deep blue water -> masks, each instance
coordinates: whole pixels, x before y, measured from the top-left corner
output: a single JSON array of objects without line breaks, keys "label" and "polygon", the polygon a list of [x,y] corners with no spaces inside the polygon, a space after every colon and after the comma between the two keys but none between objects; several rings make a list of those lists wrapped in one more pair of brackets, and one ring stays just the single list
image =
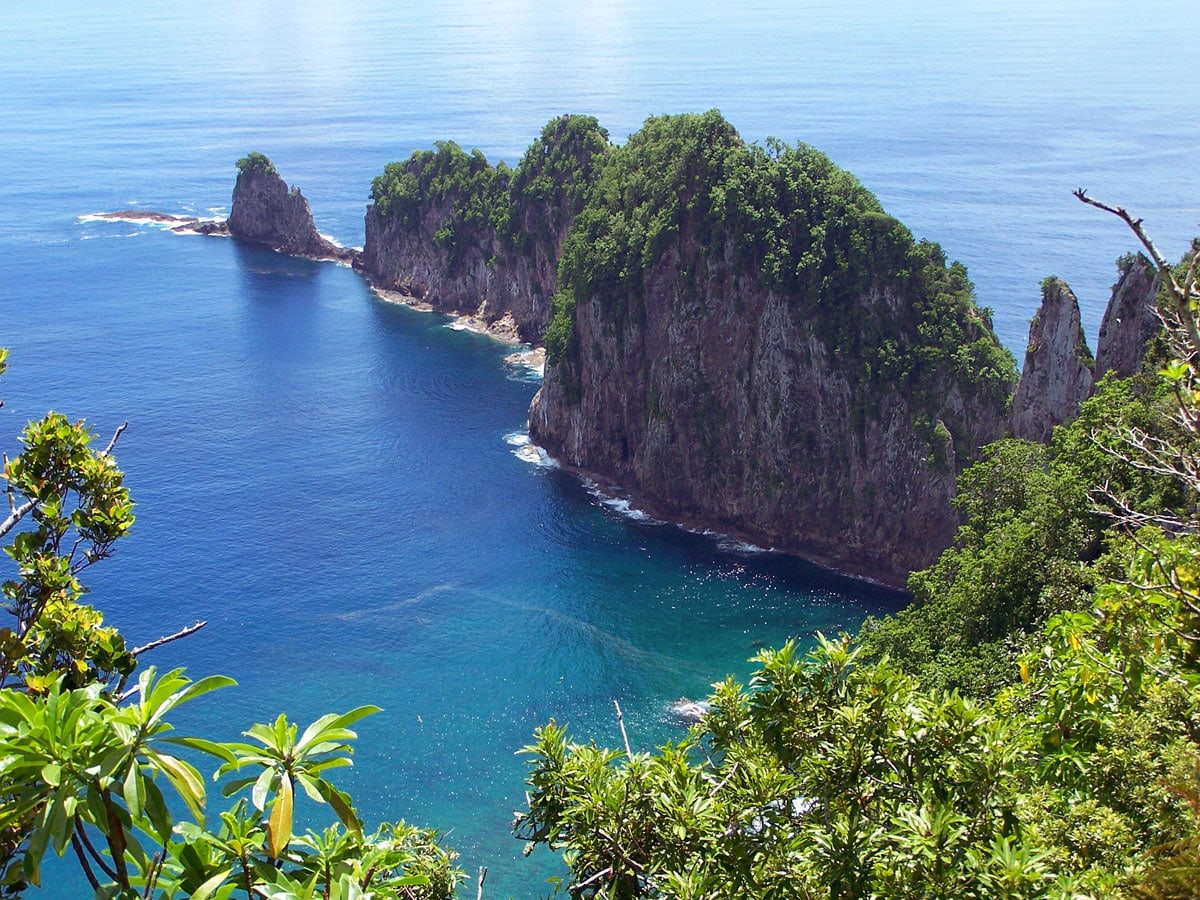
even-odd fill
[{"label": "deep blue water", "polygon": [[[468,871],[489,864],[488,896],[534,896],[551,863],[521,859],[507,825],[523,794],[522,763],[513,754],[549,716],[609,745],[619,741],[611,700],[621,700],[635,746],[648,747],[677,733],[664,708],[674,697],[697,696],[764,645],[855,626],[865,614],[893,608],[896,598],[776,555],[740,553],[717,540],[620,518],[567,475],[518,460],[507,438],[521,430],[536,382],[502,362],[507,349],[426,315],[378,302],[350,270],[132,225],[79,221],[82,214],[137,205],[172,212],[226,211],[236,157],[257,148],[309,196],[321,230],[357,245],[370,181],[386,163],[447,137],[513,163],[547,119],[564,111],[593,113],[621,140],[649,114],[719,107],[748,139],[806,140],[858,175],[892,213],[966,263],[1005,343],[1019,354],[1042,276],[1055,272],[1075,286],[1093,339],[1119,255],[1134,248],[1118,222],[1070,198],[1076,185],[1136,210],[1172,258],[1200,228],[1200,74],[1188,61],[1200,29],[1191,2],[995,2],[980,10],[953,2],[874,1],[855,3],[389,3],[8,5],[0,21],[0,340],[13,365],[0,386],[0,445],[10,450],[21,424],[50,408],[89,418],[103,433],[131,421],[117,453],[139,505],[136,533],[91,578],[95,602],[137,643],[205,618],[201,634],[156,653],[155,664],[234,674],[241,686],[198,703],[186,724],[225,737],[280,710],[302,719],[368,702],[386,709],[362,724],[356,767],[346,780],[367,819],[403,818],[448,829]],[[43,896],[75,896],[64,875]]]}]

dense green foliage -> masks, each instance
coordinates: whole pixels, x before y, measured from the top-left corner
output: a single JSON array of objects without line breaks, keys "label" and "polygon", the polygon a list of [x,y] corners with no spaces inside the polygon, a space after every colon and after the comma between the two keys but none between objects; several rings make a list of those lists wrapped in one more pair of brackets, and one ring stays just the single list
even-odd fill
[{"label": "dense green foliage", "polygon": [[909,577],[913,605],[886,620],[870,620],[861,633],[865,659],[878,660],[886,655],[931,687],[962,690],[977,696],[991,695],[1015,679],[1014,661],[1053,613],[1090,606],[1095,582],[1111,576],[1104,525],[1124,508],[1141,512],[1149,521],[1159,514],[1187,515],[1195,499],[1174,478],[1130,465],[1106,449],[1134,429],[1186,452],[1195,452],[1195,439],[1171,421],[1170,408],[1177,400],[1168,386],[1143,377],[1123,380],[1107,377],[1072,422],[1055,430],[1050,446],[1008,439],[986,448],[983,460],[961,474],[955,503],[964,520],[954,546],[944,552],[934,565]]},{"label": "dense green foliage", "polygon": [[565,115],[550,121],[522,157],[512,179],[506,218],[501,228],[502,236],[512,245],[522,247],[535,240],[565,233],[577,212],[582,208],[611,148],[607,132],[593,116]]},{"label": "dense green foliage", "polygon": [[497,252],[518,253],[565,230],[584,198],[609,147],[607,134],[593,117],[574,115],[553,119],[523,156],[514,173],[503,161],[493,167],[478,148],[467,153],[453,142],[438,142],[434,151],[415,151],[406,161],[389,163],[382,174],[373,180],[371,194],[375,214],[384,222],[394,222],[410,233],[419,234],[422,228],[434,227],[433,239],[446,253],[451,272],[473,252],[494,265]]},{"label": "dense green foliage", "polygon": [[[398,822],[366,834],[350,798],[327,779],[327,772],[350,763],[352,723],[376,711],[373,706],[320,718],[302,731],[281,716],[271,725],[252,725],[244,742],[225,743],[174,735],[170,719],[180,707],[233,681],[218,675],[191,682],[180,669],[158,676],[151,666],[126,690],[144,648],[128,649],[119,631],[104,625],[101,613],[83,602],[82,571],[109,555],[134,522],[133,505],[111,453],[120,431],[103,451],[93,449],[94,434],[84,425],[53,412],[25,428],[21,453],[4,464],[5,493],[10,513],[0,524],[0,537],[13,536],[5,551],[16,566],[15,577],[3,583],[3,607],[13,620],[0,630],[0,895],[10,896],[39,883],[46,853],[73,853],[97,898],[280,898],[401,898],[427,900],[450,897],[462,875],[454,866],[455,855],[439,845],[435,833]],[[215,774],[231,804],[210,829],[205,779],[187,756],[211,756],[222,762]],[[329,811],[338,823],[319,832],[299,830],[295,800],[298,791]],[[0,349],[0,373],[8,353]]]},{"label": "dense green foliage", "polygon": [[957,541],[930,569],[912,575],[915,605],[894,618],[869,624],[860,637],[824,640],[804,659],[793,644],[756,657],[759,669],[746,689],[731,680],[716,686],[710,711],[684,741],[653,754],[612,751],[574,743],[554,722],[538,731],[530,748],[530,803],[516,820],[517,837],[561,851],[571,876],[561,884],[574,897],[767,898],[1194,898],[1200,896],[1200,435],[1200,343],[1186,337],[1200,316],[1195,260],[1178,284],[1179,325],[1163,344],[1183,352],[1151,378],[1104,382],[1073,424],[1057,429],[1051,447],[1002,440],[962,476],[958,505],[965,520]]},{"label": "dense green foliage", "polygon": [[269,158],[257,151],[251,151],[246,156],[239,159],[236,164],[239,173],[249,175],[253,174],[276,175],[277,171]]},{"label": "dense green foliage", "polygon": [[[605,314],[615,321],[640,316],[646,278],[660,264],[678,276],[681,293],[702,303],[704,279],[746,278],[790,299],[797,319],[812,327],[833,353],[859,364],[868,387],[886,382],[917,393],[931,391],[939,379],[950,378],[970,394],[1006,399],[1015,378],[1014,362],[993,336],[985,315],[974,306],[970,283],[961,264],[948,265],[938,245],[917,241],[857,180],[812,147],[771,141],[765,147],[746,144],[716,110],[704,114],[653,117],[621,147],[613,150],[569,236],[559,270],[559,289],[545,343],[552,362],[571,355],[575,309],[582,299],[598,299]],[[891,295],[899,311],[862,299],[873,290]],[[722,270],[727,255],[733,260],[732,271]]]},{"label": "dense green foliage", "polygon": [[468,154],[452,141],[438,142],[434,151],[417,151],[405,162],[387,164],[383,174],[373,180],[371,194],[377,214],[384,220],[396,220],[409,229],[418,229],[424,216],[434,213],[442,223],[433,238],[446,251],[452,269],[458,265],[470,248],[480,249],[482,233],[487,229],[495,229],[504,219],[511,172],[503,162],[493,168],[478,148]]}]

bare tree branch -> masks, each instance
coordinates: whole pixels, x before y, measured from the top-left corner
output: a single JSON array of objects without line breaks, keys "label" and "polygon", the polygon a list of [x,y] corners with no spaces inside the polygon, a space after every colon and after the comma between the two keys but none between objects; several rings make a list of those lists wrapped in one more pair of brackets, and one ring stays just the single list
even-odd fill
[{"label": "bare tree branch", "polygon": [[175,633],[155,640],[134,649],[130,651],[130,655],[135,658],[144,653],[190,635],[205,627],[207,623],[206,621],[198,621],[192,625],[186,627]]},{"label": "bare tree branch", "polygon": [[1183,283],[1178,282],[1172,267],[1153,243],[1142,226],[1142,219],[1133,217],[1124,207],[1110,205],[1088,196],[1085,189],[1079,188],[1072,192],[1082,202],[1115,215],[1127,224],[1151,257],[1164,283],[1168,286],[1174,305],[1174,312],[1186,334],[1187,348],[1186,359],[1194,367],[1200,359],[1200,327],[1191,308],[1191,301],[1197,297],[1197,272],[1200,267],[1200,247],[1193,247],[1193,254]]},{"label": "bare tree branch", "polygon": [[10,515],[0,525],[0,539],[8,534],[28,513],[34,509],[37,502],[31,499],[16,507]]},{"label": "bare tree branch", "polygon": [[623,719],[623,714],[618,702],[615,698],[613,702],[616,709],[617,717],[618,722],[623,739],[627,757],[632,757],[629,741]]},{"label": "bare tree branch", "polygon": [[128,421],[125,421],[117,428],[111,439],[101,455],[107,456],[111,453],[119,439],[128,426]]}]

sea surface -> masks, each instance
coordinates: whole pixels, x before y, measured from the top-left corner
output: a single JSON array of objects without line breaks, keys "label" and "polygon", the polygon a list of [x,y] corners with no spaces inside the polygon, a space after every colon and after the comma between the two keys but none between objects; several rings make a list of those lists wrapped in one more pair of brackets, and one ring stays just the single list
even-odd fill
[{"label": "sea surface", "polygon": [[[1193,63],[1200,27],[1193,2],[722,2],[292,2],[5,4],[0,20],[0,345],[11,348],[11,371],[0,383],[0,446],[11,452],[21,426],[51,408],[91,421],[103,438],[128,420],[116,453],[138,504],[138,526],[114,558],[88,573],[94,601],[137,644],[205,619],[201,633],[157,651],[147,663],[234,675],[241,685],[197,702],[180,724],[222,739],[282,711],[300,721],[369,702],[385,709],[361,724],[355,768],[343,777],[367,821],[402,818],[443,829],[470,874],[488,865],[487,897],[537,897],[558,866],[547,854],[524,860],[507,827],[524,794],[521,747],[552,716],[584,740],[619,743],[613,700],[621,702],[636,750],[682,735],[668,707],[732,673],[745,677],[757,648],[856,627],[863,617],[896,609],[902,598],[788,558],[641,519],[569,475],[518,456],[536,379],[489,338],[448,328],[449,320],[382,302],[346,267],[287,259],[224,239],[176,236],[159,228],[87,219],[93,213],[134,207],[182,214],[227,215],[236,158],[258,149],[310,199],[319,228],[346,245],[359,245],[370,181],[387,163],[446,138],[513,163],[555,114],[592,113],[621,141],[650,114],[720,108],[746,138],[811,142],[858,176],[892,214],[966,264],[1005,344],[1019,356],[1044,276],[1056,273],[1076,288],[1092,348],[1118,256],[1136,248],[1120,222],[1071,198],[1075,186],[1135,211],[1172,259],[1200,229],[1200,71]],[[80,884],[64,865],[38,897],[80,897]]]}]

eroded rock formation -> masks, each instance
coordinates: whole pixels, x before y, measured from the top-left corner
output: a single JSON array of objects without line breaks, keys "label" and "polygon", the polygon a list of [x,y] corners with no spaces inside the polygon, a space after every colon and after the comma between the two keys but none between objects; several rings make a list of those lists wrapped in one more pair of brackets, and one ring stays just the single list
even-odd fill
[{"label": "eroded rock formation", "polygon": [[308,202],[298,188],[289,188],[268,158],[253,152],[238,162],[239,174],[234,188],[231,213],[226,224],[230,234],[238,239],[265,245],[285,254],[350,262],[357,256],[357,251],[339,246],[317,233]]},{"label": "eroded rock formation", "polygon": [[1015,437],[1040,442],[1048,442],[1053,427],[1075,417],[1079,406],[1092,392],[1094,362],[1081,329],[1078,301],[1070,288],[1058,278],[1050,277],[1042,283],[1042,305],[1030,324],[1029,339],[1020,381],[1014,396],[1012,408],[1012,430]]},{"label": "eroded rock formation", "polygon": [[547,344],[551,364],[530,412],[531,437],[560,461],[621,487],[658,515],[725,531],[900,587],[910,570],[928,565],[952,541],[958,521],[951,504],[957,474],[983,444],[1003,435],[1015,370],[971,299],[965,269],[947,265],[937,245],[916,242],[852,177],[809,148],[748,148],[719,114],[654,119],[617,151],[568,245]]},{"label": "eroded rock formation", "polygon": [[1158,289],[1158,276],[1151,262],[1139,253],[1121,260],[1119,278],[1114,287],[1101,324],[1095,363],[1095,377],[1098,381],[1111,370],[1119,377],[1128,377],[1140,371],[1148,342],[1160,331],[1162,324],[1156,312],[1156,297]]},{"label": "eroded rock formation", "polygon": [[389,165],[373,185],[373,201],[366,214],[364,251],[358,266],[378,288],[402,292],[443,312],[473,316],[493,327],[502,321],[526,342],[540,342],[547,327],[559,258],[574,218],[582,208],[589,187],[609,149],[607,134],[591,116],[564,116],[550,122],[514,171],[503,164],[492,167],[478,150],[468,154],[452,143],[440,143],[435,151],[416,152],[406,161]]}]

